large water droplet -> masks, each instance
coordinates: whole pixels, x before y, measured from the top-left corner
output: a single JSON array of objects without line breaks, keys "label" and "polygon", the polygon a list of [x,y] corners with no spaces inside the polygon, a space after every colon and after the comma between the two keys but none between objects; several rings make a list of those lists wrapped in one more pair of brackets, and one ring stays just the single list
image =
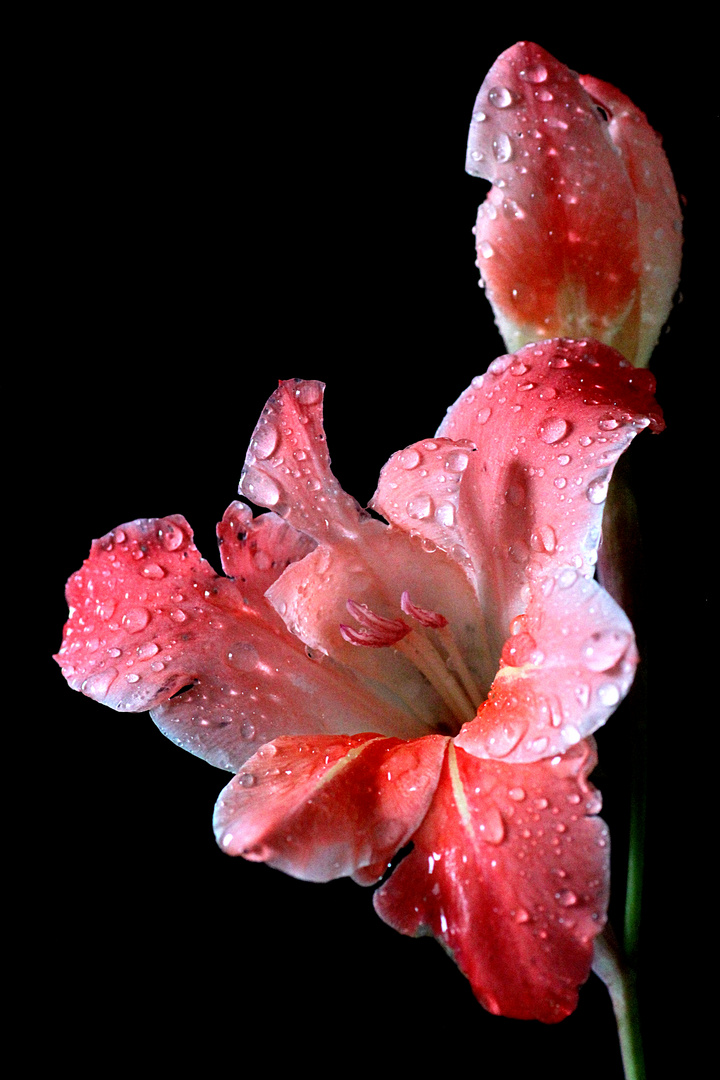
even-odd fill
[{"label": "large water droplet", "polygon": [[587,492],[587,497],[590,502],[597,505],[603,503],[607,497],[609,481],[607,478],[597,478],[588,485]]},{"label": "large water droplet", "polygon": [[231,646],[226,655],[226,661],[228,665],[238,670],[245,671],[253,670],[259,662],[259,656],[257,648],[251,643],[245,642],[236,642]]},{"label": "large water droplet", "polygon": [[483,258],[491,258],[494,254],[494,250],[491,244],[488,241],[484,240],[479,243],[478,249]]},{"label": "large water droplet", "polygon": [[524,735],[527,729],[527,722],[521,718],[515,718],[507,721],[487,739],[487,750],[489,755],[494,758],[502,758],[511,752],[517,745]]},{"label": "large water droplet", "polygon": [[159,564],[152,562],[145,562],[141,570],[141,576],[155,580],[161,579],[165,576],[165,572]]},{"label": "large water droplet", "polygon": [[543,421],[538,430],[538,436],[544,442],[550,445],[558,442],[565,438],[568,432],[569,428],[567,421],[560,417],[556,416],[549,416]]},{"label": "large water droplet", "polygon": [[615,666],[626,650],[630,639],[629,633],[623,630],[610,629],[602,631],[598,631],[589,637],[582,646],[581,652],[585,665],[589,670],[597,672],[604,672]]},{"label": "large water droplet", "polygon": [[521,78],[527,81],[538,84],[547,81],[548,73],[546,68],[542,63],[538,63],[518,72]]},{"label": "large water droplet", "polygon": [[488,99],[492,105],[499,109],[508,108],[513,102],[513,95],[509,89],[503,86],[493,86],[488,93]]},{"label": "large water droplet", "polygon": [[431,497],[425,493],[421,493],[407,501],[406,509],[409,517],[418,520],[422,520],[430,516],[433,510],[433,503]]},{"label": "large water droplet", "polygon": [[277,445],[279,437],[279,432],[273,423],[269,422],[258,424],[251,446],[251,450],[257,459],[263,460],[271,456]]},{"label": "large water droplet", "polygon": [[140,607],[135,607],[127,610],[122,617],[122,625],[128,632],[133,633],[139,632],[145,628],[150,620],[150,613],[147,609]]},{"label": "large water droplet", "polygon": [[448,455],[447,462],[447,467],[450,471],[461,472],[465,470],[469,461],[469,457],[467,453],[463,451],[453,451]]},{"label": "large water droplet", "polygon": [[411,470],[419,464],[421,460],[421,456],[417,449],[413,448],[409,448],[401,453],[398,459],[398,463],[400,467],[407,470]]},{"label": "large water droplet", "polygon": [[485,813],[479,827],[480,835],[485,842],[494,845],[499,845],[505,839],[505,828],[503,820],[499,810],[495,807],[491,805]]},{"label": "large water droplet", "polygon": [[512,156],[512,145],[508,136],[505,132],[500,132],[492,143],[495,160],[499,163],[506,163]]},{"label": "large water droplet", "polygon": [[560,906],[565,907],[571,907],[578,903],[578,897],[572,890],[566,889],[556,894],[555,898]]},{"label": "large water droplet", "polygon": [[156,643],[152,642],[146,642],[136,648],[136,653],[139,659],[148,659],[157,654],[159,649]]},{"label": "large water droplet", "polygon": [[100,701],[104,699],[111,685],[116,678],[119,672],[114,668],[106,668],[104,671],[95,673],[91,675],[82,683],[81,688],[82,692],[94,699]]},{"label": "large water droplet", "polygon": [[280,491],[274,480],[250,465],[247,469],[243,478],[243,488],[250,497],[260,505],[270,507],[278,503],[280,496]]},{"label": "large water droplet", "polygon": [[616,705],[620,700],[620,693],[619,688],[613,683],[609,682],[600,686],[597,691],[597,696],[602,705],[609,707]]},{"label": "large water droplet", "polygon": [[183,544],[185,537],[183,531],[179,526],[168,523],[165,523],[158,531],[158,536],[164,548],[169,551],[177,550]]},{"label": "large water droplet", "polygon": [[311,405],[316,404],[322,399],[322,388],[321,384],[311,381],[301,383],[295,392],[295,397],[301,405]]},{"label": "large water droplet", "polygon": [[484,425],[489,419],[492,413],[491,407],[485,407],[478,412],[477,416],[477,420],[480,424]]}]

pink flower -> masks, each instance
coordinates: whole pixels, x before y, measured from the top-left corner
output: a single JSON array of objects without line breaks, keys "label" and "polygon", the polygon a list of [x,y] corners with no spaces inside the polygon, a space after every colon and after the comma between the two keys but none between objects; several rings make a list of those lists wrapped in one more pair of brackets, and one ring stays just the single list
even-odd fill
[{"label": "pink flower", "polygon": [[364,885],[378,882],[410,842],[413,846],[374,895],[377,913],[403,934],[433,933],[450,951],[485,1008],[505,1015],[554,1022],[571,1012],[592,960],[593,939],[605,923],[609,847],[598,794],[586,779],[596,760],[591,735],[605,721],[631,685],[637,658],[631,626],[623,613],[593,579],[604,499],[614,464],[639,429],[663,426],[651,374],[633,369],[616,351],[595,342],[554,340],[499,358],[453,405],[436,435],[395,454],[383,469],[372,505],[390,524],[366,514],[332,475],[322,424],[322,383],[285,381],[270,399],[254,433],[241,483],[242,494],[274,512],[255,518],[243,503],[232,502],[218,528],[224,577],[217,575],[196,550],[182,516],[129,522],[94,543],[89,558],[67,584],[70,615],[58,660],[70,685],[120,711],[150,710],[157,725],[180,746],[236,774],[217,800],[214,829],[222,849],[317,882],[348,875]]},{"label": "pink flower", "polygon": [[478,266],[507,348],[513,351],[527,342],[554,335],[591,336],[617,348],[634,364],[646,365],[667,317],[678,282],[681,252],[681,213],[672,175],[659,138],[633,103],[615,88],[589,76],[577,76],[536,44],[521,42],[501,54],[485,78],[475,103],[469,136],[466,170],[494,184],[478,212],[476,231]]}]

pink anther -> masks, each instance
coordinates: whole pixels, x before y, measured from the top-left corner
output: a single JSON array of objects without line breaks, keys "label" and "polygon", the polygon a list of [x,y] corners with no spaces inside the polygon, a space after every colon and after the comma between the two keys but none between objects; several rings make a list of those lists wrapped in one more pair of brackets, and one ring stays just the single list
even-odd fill
[{"label": "pink anther", "polygon": [[403,612],[420,622],[423,627],[437,629],[447,626],[448,621],[441,613],[421,608],[415,605],[410,599],[408,591],[403,591],[401,598],[401,605]]},{"label": "pink anther", "polygon": [[412,631],[402,619],[389,619],[376,614],[364,604],[359,604],[352,600],[348,600],[346,605],[349,612],[360,624],[360,630],[340,624],[340,631],[343,638],[351,644],[378,648],[394,645]]}]

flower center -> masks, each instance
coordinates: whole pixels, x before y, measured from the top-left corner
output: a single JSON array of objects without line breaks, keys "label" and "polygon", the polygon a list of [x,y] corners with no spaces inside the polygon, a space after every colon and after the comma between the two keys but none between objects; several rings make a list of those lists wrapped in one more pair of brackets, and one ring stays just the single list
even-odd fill
[{"label": "flower center", "polygon": [[340,632],[345,641],[353,645],[374,648],[392,648],[401,653],[421,672],[445,703],[459,722],[458,728],[474,718],[484,696],[462,656],[447,620],[441,613],[420,608],[411,601],[408,592],[403,591],[400,602],[401,609],[416,625],[410,626],[402,618],[390,619],[379,615],[366,606],[349,599],[346,604],[348,612],[359,623],[360,629],[340,624]]}]

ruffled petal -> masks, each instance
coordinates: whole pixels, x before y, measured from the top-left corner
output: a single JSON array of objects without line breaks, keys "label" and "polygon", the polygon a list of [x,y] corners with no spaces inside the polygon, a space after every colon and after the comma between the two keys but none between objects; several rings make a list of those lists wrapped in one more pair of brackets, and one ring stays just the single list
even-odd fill
[{"label": "ruffled petal", "polygon": [[480,760],[450,746],[431,808],[413,839],[414,848],[375,895],[375,907],[381,917],[400,932],[411,935],[432,934],[444,945],[471,983],[478,1000],[492,1013],[552,1023],[561,1020],[576,1007],[578,988],[588,976],[593,954],[593,939],[605,922],[608,893],[608,837],[603,822],[595,816],[601,807],[598,794],[586,779],[596,760],[590,744],[583,742],[562,757],[523,766]]},{"label": "ruffled petal", "polygon": [[68,583],[67,596],[71,611],[58,661],[71,686],[119,711],[151,710],[156,725],[179,745],[219,767],[235,771],[264,743],[281,734],[358,731],[372,723],[380,732],[392,731],[393,713],[350,672],[309,656],[301,642],[289,635],[282,621],[262,596],[261,590],[287,566],[288,559],[301,556],[313,543],[273,516],[250,523],[246,508],[234,502],[219,527],[225,566],[239,574],[235,582],[218,576],[196,550],[189,525],[181,516],[136,521],[122,526],[92,544],[90,557]]},{"label": "ruffled petal", "polygon": [[596,582],[583,577],[571,568],[566,568],[547,578],[532,596],[526,613],[514,621],[513,634],[505,643],[498,672],[487,699],[480,708],[476,719],[464,725],[455,744],[478,757],[500,758],[508,762],[529,762],[560,754],[603,725],[631,687],[638,659],[632,627],[624,612]]},{"label": "ruffled petal", "polygon": [[649,372],[634,370],[618,352],[596,342],[560,339],[527,346],[514,355],[499,358],[490,365],[487,375],[478,377],[449,411],[438,432],[439,436],[473,441],[478,450],[470,456],[460,484],[458,519],[464,548],[470,555],[477,577],[482,609],[491,616],[495,632],[493,643],[498,658],[512,619],[524,611],[530,597],[523,587],[570,568],[586,578],[593,575],[600,540],[603,505],[614,464],[640,429],[650,425],[655,431],[663,428],[662,414],[653,397],[654,380]]},{"label": "ruffled petal", "polygon": [[612,86],[590,76],[580,76],[580,83],[595,102],[602,106],[609,118],[608,133],[620,153],[636,198],[637,210],[639,254],[642,271],[640,277],[640,314],[636,355],[625,354],[635,365],[646,366],[658,339],[662,327],[668,316],[679,279],[682,244],[682,216],[673,176],[659,137],[649,125],[645,116],[626,96]]},{"label": "ruffled petal", "polygon": [[256,504],[272,509],[297,528],[319,541],[357,535],[358,524],[368,517],[355,500],[342,489],[331,470],[322,419],[324,384],[314,380],[289,380],[280,383],[278,390],[268,400],[251,440],[240,484],[240,491]]},{"label": "ruffled petal", "polygon": [[519,42],[500,56],[486,76],[475,104],[468,142],[467,171],[491,181],[494,186],[479,211],[476,228],[478,266],[508,351],[513,351],[529,341],[555,336],[592,336],[621,350],[629,358],[635,357],[640,314],[638,281],[641,271],[635,194],[623,160],[609,135],[607,122],[575,74],[534,43]]},{"label": "ruffled petal", "polygon": [[349,737],[280,738],[260,750],[222,792],[215,808],[214,829],[220,847],[230,854],[264,862],[303,880],[324,881],[351,875],[367,885],[381,877],[391,859],[417,829],[425,815],[437,784],[447,739],[435,735],[409,742],[366,733]]}]

